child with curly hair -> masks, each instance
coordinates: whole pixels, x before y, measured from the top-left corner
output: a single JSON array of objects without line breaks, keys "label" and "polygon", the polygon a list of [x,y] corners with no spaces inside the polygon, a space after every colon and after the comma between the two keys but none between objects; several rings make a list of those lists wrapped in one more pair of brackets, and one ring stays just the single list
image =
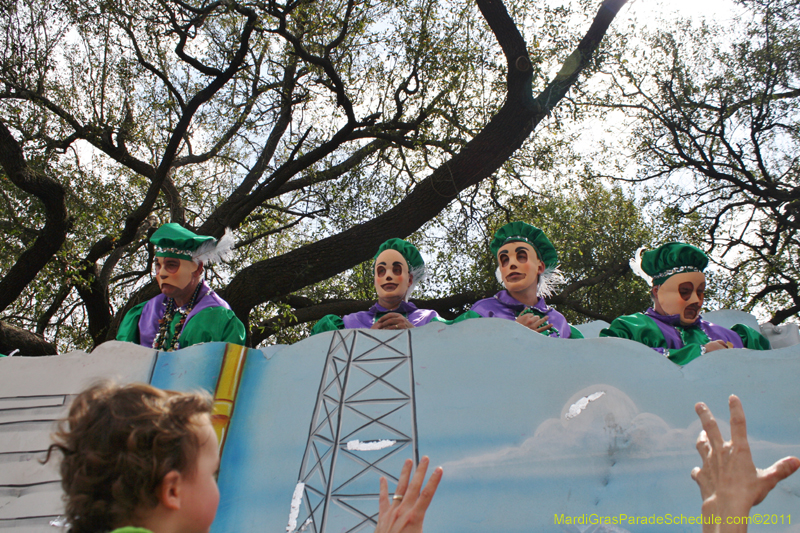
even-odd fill
[{"label": "child with curly hair", "polygon": [[[144,384],[120,385],[100,383],[85,390],[76,397],[55,435],[46,460],[56,451],[62,455],[60,467],[69,533],[208,533],[215,516],[220,497],[216,479],[220,461],[217,437],[211,423],[212,401],[208,394],[166,391]],[[412,462],[408,460],[404,466],[391,505],[385,479],[381,478],[380,511],[376,533],[421,533],[425,513],[442,476],[441,467],[435,470],[424,489],[420,491],[428,464],[425,456],[411,479]]]}]

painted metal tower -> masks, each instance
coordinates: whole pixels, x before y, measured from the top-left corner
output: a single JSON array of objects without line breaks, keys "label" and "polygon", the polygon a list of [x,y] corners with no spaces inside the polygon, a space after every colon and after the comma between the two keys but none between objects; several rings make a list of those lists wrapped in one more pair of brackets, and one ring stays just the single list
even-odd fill
[{"label": "painted metal tower", "polygon": [[296,496],[302,495],[295,524],[290,521],[287,531],[342,532],[372,531],[377,521],[379,477],[384,475],[389,481],[391,491],[405,459],[411,457],[416,464],[418,460],[417,432],[411,338],[408,331],[394,333],[359,330],[334,331],[322,376],[305,451],[299,474]]}]

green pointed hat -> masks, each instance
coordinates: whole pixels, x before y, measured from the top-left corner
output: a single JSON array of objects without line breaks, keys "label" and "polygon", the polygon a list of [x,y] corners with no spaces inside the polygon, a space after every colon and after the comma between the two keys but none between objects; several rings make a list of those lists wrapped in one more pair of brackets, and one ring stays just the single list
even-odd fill
[{"label": "green pointed hat", "polygon": [[696,247],[688,244],[677,242],[671,242],[641,254],[641,270],[651,277],[653,285],[660,285],[673,275],[688,272],[703,272],[708,264],[708,257],[703,251]]},{"label": "green pointed hat", "polygon": [[553,245],[543,231],[529,224],[520,221],[507,224],[500,228],[496,233],[490,245],[490,249],[495,257],[502,246],[510,242],[524,242],[531,245],[536,252],[539,259],[544,263],[546,268],[551,269],[555,268],[558,264],[558,258],[557,253]]},{"label": "green pointed hat", "polygon": [[154,244],[156,257],[174,258],[192,261],[210,262],[222,259],[227,259],[231,254],[233,243],[233,238],[229,228],[219,243],[214,237],[198,235],[176,223],[167,223],[158,228],[149,239]]},{"label": "green pointed hat", "polygon": [[424,267],[424,261],[417,248],[412,244],[402,239],[396,238],[392,238],[382,243],[374,257],[375,261],[381,253],[390,249],[398,251],[405,259],[408,265],[409,269],[419,269]]}]

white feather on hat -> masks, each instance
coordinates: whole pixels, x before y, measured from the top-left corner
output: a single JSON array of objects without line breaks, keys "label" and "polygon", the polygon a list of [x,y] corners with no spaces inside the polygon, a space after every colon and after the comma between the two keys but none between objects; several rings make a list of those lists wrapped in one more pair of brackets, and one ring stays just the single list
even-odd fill
[{"label": "white feather on hat", "polygon": [[231,228],[226,228],[224,235],[219,241],[208,241],[202,244],[197,250],[192,253],[192,257],[195,262],[203,262],[204,264],[222,261],[226,261],[232,258],[233,254],[234,238]]},{"label": "white feather on hat", "polygon": [[642,261],[642,254],[647,247],[643,246],[636,251],[634,258],[630,259],[629,264],[633,273],[647,282],[648,286],[652,286],[653,278],[644,272],[641,265]]}]

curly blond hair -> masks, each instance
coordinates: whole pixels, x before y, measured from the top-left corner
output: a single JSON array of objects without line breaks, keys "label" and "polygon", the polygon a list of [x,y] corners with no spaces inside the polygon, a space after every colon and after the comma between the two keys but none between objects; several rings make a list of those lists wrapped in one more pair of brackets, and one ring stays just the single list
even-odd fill
[{"label": "curly blond hair", "polygon": [[183,393],[161,390],[146,384],[119,385],[107,382],[93,385],[79,394],[72,403],[67,417],[60,422],[45,460],[49,460],[53,451],[61,452],[60,468],[69,533],[96,533],[130,525],[137,512],[155,507],[158,502],[156,491],[166,474],[174,470],[190,475],[195,467],[200,445],[197,431],[202,421],[201,415],[212,413],[212,401],[207,393]]}]

